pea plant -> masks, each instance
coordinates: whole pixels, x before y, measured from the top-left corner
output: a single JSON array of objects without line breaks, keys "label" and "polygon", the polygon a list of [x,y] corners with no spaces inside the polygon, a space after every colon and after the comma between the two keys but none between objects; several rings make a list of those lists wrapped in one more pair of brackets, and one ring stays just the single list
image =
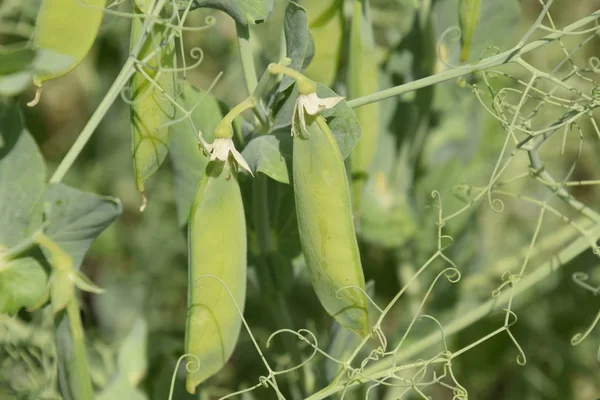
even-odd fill
[{"label": "pea plant", "polygon": [[[337,399],[597,398],[600,394],[599,284],[600,227],[597,150],[600,137],[596,108],[600,106],[599,9],[565,0],[289,0],[3,0],[0,5],[0,399]],[[47,144],[53,121],[46,110],[55,101],[54,113],[84,116],[79,133],[56,153]],[[72,84],[94,86],[88,99],[73,100]]]}]

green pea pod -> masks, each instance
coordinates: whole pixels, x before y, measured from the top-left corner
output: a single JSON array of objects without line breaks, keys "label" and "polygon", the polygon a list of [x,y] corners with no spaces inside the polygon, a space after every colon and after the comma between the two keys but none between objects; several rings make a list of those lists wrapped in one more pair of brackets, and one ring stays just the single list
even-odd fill
[{"label": "green pea pod", "polygon": [[[170,129],[167,124],[175,118],[176,108],[166,95],[174,97],[176,89],[175,74],[168,68],[173,68],[175,63],[175,44],[173,39],[169,39],[162,48],[160,43],[166,39],[165,27],[155,24],[151,35],[145,35],[143,28],[144,21],[139,18],[134,18],[132,24],[130,48],[134,48],[141,38],[145,37],[144,42],[139,54],[140,61],[160,49],[154,57],[150,57],[145,66],[133,75],[131,83],[132,92],[131,115],[132,141],[132,148],[136,186],[139,191],[143,193],[145,189],[145,183],[158,169],[167,155],[170,138]],[[142,12],[136,8],[136,12]]]},{"label": "green pea pod", "polygon": [[473,36],[478,23],[480,10],[480,0],[459,0],[459,23],[461,31],[461,62],[466,62],[469,56],[470,47]]},{"label": "green pea pod", "polygon": [[307,12],[309,26],[314,42],[314,54],[312,59],[305,72],[308,77],[327,86],[332,86],[339,67],[344,29],[343,4],[343,0],[309,0],[302,3]]},{"label": "green pea pod", "polygon": [[307,135],[293,136],[293,177],[297,216],[302,248],[317,296],[328,313],[341,325],[363,337],[369,334],[367,299],[361,291],[355,288],[340,289],[351,286],[365,290],[365,284],[354,226],[349,188],[343,160],[333,135],[324,118],[319,115],[315,117],[307,116]]},{"label": "green pea pod", "polygon": [[106,0],[43,0],[36,22],[34,42],[37,47],[68,55],[72,58],[71,62],[65,65],[63,69],[54,71],[50,73],[40,73],[34,77],[34,84],[40,86],[47,80],[65,75],[79,65],[90,50],[97,35],[103,17]]},{"label": "green pea pod", "polygon": [[[377,57],[370,18],[368,14],[369,10],[368,0],[354,0],[351,29],[349,57],[348,92],[350,98],[356,98],[377,91],[379,75]],[[354,111],[361,127],[362,136],[352,152],[350,158],[353,186],[353,199],[354,209],[359,210],[361,195],[367,176],[370,165],[373,160],[378,142],[379,130],[379,103],[376,102],[356,109]]]},{"label": "green pea pod", "polygon": [[[231,356],[239,336],[242,321],[234,302],[234,300],[243,312],[246,289],[247,248],[245,219],[241,194],[237,178],[228,161],[224,163],[217,161],[208,163],[204,175],[199,184],[190,212],[188,227],[188,245],[189,267],[188,311],[185,343],[186,353],[198,357],[193,361],[199,361],[199,368],[187,373],[186,390],[193,394],[199,384],[220,370]],[[221,282],[214,278],[205,276],[210,275],[220,278]],[[232,299],[223,285],[232,293]]]}]

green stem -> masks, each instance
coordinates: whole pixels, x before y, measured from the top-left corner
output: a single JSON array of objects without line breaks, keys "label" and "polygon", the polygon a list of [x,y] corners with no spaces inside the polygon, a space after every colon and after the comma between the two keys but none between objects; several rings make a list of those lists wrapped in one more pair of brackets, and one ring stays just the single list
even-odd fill
[{"label": "green stem", "polygon": [[86,400],[91,400],[94,398],[90,375],[88,368],[88,364],[86,352],[85,338],[76,294],[67,304],[66,310],[73,346],[73,355],[74,364],[68,369],[75,373],[74,379],[76,380],[79,391],[77,399]]},{"label": "green stem", "polygon": [[[521,280],[518,285],[496,297],[490,299],[479,306],[455,318],[449,324],[444,326],[444,334],[446,338],[457,333],[504,306],[511,298],[525,292],[549,276],[560,267],[565,265],[589,248],[589,237],[581,237],[562,250],[552,259],[546,262]],[[379,379],[404,369],[399,363],[416,355],[442,341],[442,337],[439,330],[410,345],[405,351],[398,352],[394,357],[389,357],[373,364],[364,370],[362,375],[366,376],[370,379]],[[305,400],[317,400],[324,399],[345,389],[347,382],[343,381],[333,386],[328,387],[310,396]],[[589,234],[595,241],[600,239],[600,226],[596,226]],[[369,380],[363,378],[347,385],[350,387],[364,383]]]},{"label": "green stem", "polygon": [[360,107],[375,102],[383,100],[449,80],[508,63],[526,53],[535,50],[580,28],[597,20],[600,16],[600,9],[591,14],[569,25],[560,31],[552,33],[525,45],[518,45],[509,50],[476,62],[459,67],[447,70],[437,74],[408,83],[383,90],[348,101],[347,104],[352,108]]},{"label": "green stem", "polygon": [[[135,68],[136,60],[149,32],[153,28],[155,18],[147,18],[143,27],[145,34],[141,36],[139,41],[123,66],[121,70],[105,96],[82,131],[57,168],[50,179],[49,183],[58,183],[62,180],[85,146],[108,111],[111,106],[135,72]],[[151,17],[158,16],[168,0],[159,0],[151,13]]]},{"label": "green stem", "polygon": [[288,76],[296,81],[298,93],[306,95],[316,92],[317,87],[316,83],[311,80],[305,76],[301,73],[281,63],[276,64],[272,62],[268,67],[269,73],[274,74],[282,74]]},{"label": "green stem", "polygon": [[257,85],[257,75],[253,58],[252,46],[250,40],[250,35],[248,27],[236,22],[236,29],[238,46],[240,53],[242,67],[248,95],[251,95]]}]

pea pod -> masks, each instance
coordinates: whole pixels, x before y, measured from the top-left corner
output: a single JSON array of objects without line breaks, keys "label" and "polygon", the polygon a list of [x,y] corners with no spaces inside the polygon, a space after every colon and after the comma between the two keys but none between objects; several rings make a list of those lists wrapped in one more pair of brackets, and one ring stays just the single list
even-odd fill
[{"label": "pea pod", "polygon": [[369,334],[369,329],[366,296],[359,290],[354,288],[340,289],[350,286],[354,286],[364,290],[365,285],[351,207],[350,193],[343,160],[332,133],[322,115],[310,116],[306,115],[306,135],[295,135],[293,141],[293,176],[296,207],[301,244],[315,292],[326,311],[343,326],[364,337]]},{"label": "pea pod", "polygon": [[[349,98],[355,98],[378,91],[378,65],[376,52],[369,12],[368,0],[354,0],[351,29],[349,56],[348,91]],[[377,146],[379,131],[379,103],[376,102],[353,110],[360,124],[362,133],[361,139],[353,150],[350,157],[353,185],[353,202],[355,210],[359,210],[362,191],[366,180],[369,168],[373,160]]]},{"label": "pea pod", "polygon": [[[141,38],[145,38],[138,57],[143,59],[156,52],[158,53],[149,59],[145,66],[140,68],[133,76],[131,80],[132,95],[131,112],[132,150],[136,187],[141,192],[145,192],[145,183],[158,169],[167,155],[171,132],[168,123],[175,118],[176,108],[168,97],[174,98],[176,90],[176,75],[170,69],[175,66],[175,43],[172,38],[168,38],[165,27],[158,24],[153,25],[152,34],[146,34],[143,29],[144,21],[139,18],[134,18],[132,22],[130,49],[134,49]],[[142,12],[136,8],[137,14]]]},{"label": "pea pod", "polygon": [[481,0],[459,0],[459,23],[461,31],[461,62],[466,62],[468,58],[472,39],[479,20],[480,6]]},{"label": "pea pod", "polygon": [[[231,168],[229,161],[208,162],[204,175],[199,184],[190,212],[188,226],[189,285],[188,292],[188,310],[185,339],[186,354],[196,355],[200,367],[187,373],[186,388],[189,393],[194,393],[198,385],[221,369],[233,352],[240,332],[241,318],[233,301],[243,310],[246,290],[246,227],[241,193],[235,173]],[[211,275],[219,278],[221,282],[214,278],[204,276]],[[232,299],[223,285],[227,287],[232,295]]]},{"label": "pea pod", "polygon": [[314,55],[305,72],[308,77],[327,86],[332,86],[339,67],[342,50],[342,44],[344,29],[343,0],[309,0],[303,2],[302,5],[307,11],[309,27],[314,41]]},{"label": "pea pod", "polygon": [[71,62],[65,65],[65,68],[49,73],[41,73],[34,77],[34,84],[41,86],[44,81],[65,75],[76,67],[90,51],[99,29],[103,17],[106,0],[43,0],[36,22],[36,28],[34,38],[35,45],[42,49],[49,50],[67,55],[72,58]]}]

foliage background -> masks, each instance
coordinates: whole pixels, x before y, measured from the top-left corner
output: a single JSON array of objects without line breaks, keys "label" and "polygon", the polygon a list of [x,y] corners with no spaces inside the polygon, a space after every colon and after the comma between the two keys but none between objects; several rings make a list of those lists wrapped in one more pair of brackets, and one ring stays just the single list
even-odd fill
[{"label": "foliage background", "polygon": [[[105,386],[115,367],[110,361],[136,322],[143,320],[148,327],[147,346],[130,359],[146,372],[140,386],[150,399],[166,399],[177,358],[182,354],[186,309],[187,262],[185,230],[178,228],[171,167],[167,162],[147,185],[148,207],[142,215],[132,172],[129,110],[121,100],[115,103],[64,182],[82,190],[118,197],[123,203],[122,217],[96,240],[81,269],[108,293],[101,295],[83,295],[83,317],[90,348],[94,384],[98,388]],[[375,281],[377,303],[387,304],[407,279],[435,250],[435,218],[430,191],[440,190],[446,211],[456,209],[463,203],[453,195],[453,186],[465,182],[486,184],[504,137],[499,125],[488,116],[469,90],[452,81],[382,102],[386,133],[380,144],[366,202],[373,210],[372,240],[361,243],[366,279]],[[512,330],[527,355],[527,365],[518,366],[516,349],[507,337],[501,335],[472,349],[454,361],[455,371],[473,399],[592,399],[600,396],[600,368],[597,355],[600,333],[598,328],[577,348],[569,345],[572,335],[585,329],[599,308],[599,298],[581,290],[570,278],[575,271],[587,272],[600,283],[598,260],[589,251],[516,300],[518,323]],[[52,170],[65,154],[114,79],[128,54],[130,21],[107,15],[91,54],[72,74],[46,83],[39,105],[31,109],[24,105],[34,96],[32,90],[18,97],[28,125]],[[442,320],[487,299],[516,252],[529,242],[537,219],[537,208],[512,200],[500,214],[485,204],[447,227],[456,240],[450,252],[465,276],[458,285],[439,285],[426,308]],[[417,0],[372,0],[374,21],[382,66],[382,85],[395,85],[440,71],[445,66],[436,59],[436,42],[446,27],[456,24],[457,0],[433,1],[430,29],[420,26],[417,10],[423,4]],[[53,362],[52,330],[42,312],[20,313],[17,319],[0,318],[0,399],[27,398],[35,385],[42,387],[52,381],[51,368],[26,359],[36,352],[46,353],[49,364]],[[220,71],[224,71],[213,92],[226,106],[234,106],[246,97],[235,39],[235,26],[227,15],[216,11],[197,10],[188,19],[190,25],[203,25],[207,14],[216,17],[216,24],[209,30],[187,35],[185,48],[200,47],[204,52],[204,62],[186,77],[197,88],[207,89]],[[489,0],[485,4],[473,54],[491,43],[505,49],[513,45],[539,14],[539,2],[532,0],[497,2]],[[314,331],[324,347],[328,346],[330,321],[320,307],[307,278],[301,273],[285,291],[294,328],[308,327]],[[228,367],[209,382],[214,396],[256,382],[263,367],[245,332]],[[258,71],[279,58],[280,36],[272,34],[281,28],[285,1],[276,0],[267,25],[252,26]],[[270,299],[262,297],[256,274],[250,273],[246,317],[262,345],[273,330],[288,327],[268,313]],[[34,21],[38,3],[4,0],[0,2],[0,42],[11,42],[13,26],[3,21]],[[386,322],[392,335],[408,323],[428,284],[413,286]],[[559,27],[599,8],[598,0],[557,0],[551,11]],[[396,157],[403,143],[413,140],[419,128],[418,113],[428,109],[428,121],[412,175]],[[502,315],[497,313],[449,338],[451,348],[462,348],[497,328]],[[599,174],[598,139],[589,134],[573,180],[594,179]],[[573,159],[577,144],[569,144],[565,155],[561,155],[557,147],[546,155],[557,172],[566,171]],[[574,189],[575,196],[598,211],[600,192],[594,185]],[[545,49],[528,60],[540,65],[551,64],[561,57],[559,49]],[[550,221],[542,230],[543,237],[562,227],[562,222]],[[285,350],[276,346],[269,358],[285,362]],[[400,206],[392,211],[381,206],[390,195]],[[193,398],[183,392],[181,375],[173,398]],[[560,246],[542,250],[534,261],[546,259]],[[442,48],[451,57],[457,54],[456,43],[447,43]],[[600,50],[597,39],[586,51],[588,58]],[[319,381],[323,366],[315,361],[312,372]],[[432,392],[435,399],[452,398],[448,391]],[[260,388],[254,398],[269,398],[273,394]],[[393,399],[393,391],[379,392],[379,399]],[[389,240],[400,243],[400,250],[389,250]],[[377,225],[393,215],[394,224]],[[417,340],[421,327],[417,326],[410,337]],[[530,188],[522,187],[515,190],[525,194]],[[504,268],[498,268],[498,260],[505,260]],[[200,396],[211,398],[206,390]],[[47,391],[56,394],[50,384]]]}]

